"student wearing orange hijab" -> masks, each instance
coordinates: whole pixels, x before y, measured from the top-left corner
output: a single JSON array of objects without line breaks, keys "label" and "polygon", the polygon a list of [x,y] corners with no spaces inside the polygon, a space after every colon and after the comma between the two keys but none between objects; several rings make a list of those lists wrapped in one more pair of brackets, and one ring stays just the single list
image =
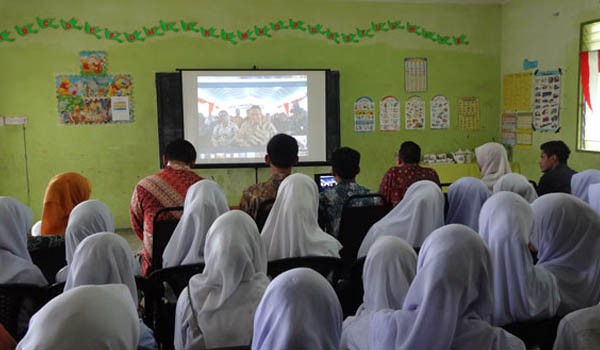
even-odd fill
[{"label": "student wearing orange hijab", "polygon": [[79,203],[89,199],[91,192],[91,185],[88,179],[77,173],[70,172],[58,174],[51,179],[46,189],[43,205],[41,229],[41,235],[64,235],[66,228],[69,215],[72,209]]}]

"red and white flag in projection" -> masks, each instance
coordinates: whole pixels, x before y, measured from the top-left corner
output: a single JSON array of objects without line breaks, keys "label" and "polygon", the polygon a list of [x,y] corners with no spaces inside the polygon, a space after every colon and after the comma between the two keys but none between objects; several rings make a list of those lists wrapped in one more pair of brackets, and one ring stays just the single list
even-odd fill
[{"label": "red and white flag in projection", "polygon": [[597,96],[600,90],[598,85],[600,81],[599,77],[600,71],[600,51],[596,50],[597,51],[590,51],[580,52],[580,62],[581,80],[583,95],[587,105],[591,111],[598,111],[600,108],[600,96]]}]

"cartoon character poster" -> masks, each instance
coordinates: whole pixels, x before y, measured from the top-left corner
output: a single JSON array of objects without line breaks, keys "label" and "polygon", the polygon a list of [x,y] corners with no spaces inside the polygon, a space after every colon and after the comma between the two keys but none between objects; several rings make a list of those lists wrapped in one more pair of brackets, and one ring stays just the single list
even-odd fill
[{"label": "cartoon character poster", "polygon": [[84,124],[109,123],[119,121],[132,121],[132,112],[129,108],[129,116],[128,120],[124,120],[122,116],[116,120],[112,117],[111,98],[118,96],[126,97],[130,99],[132,92],[131,76],[127,75],[104,76],[66,75],[60,75],[56,77],[56,89],[60,122],[66,124]]},{"label": "cartoon character poster", "polygon": [[107,75],[107,61],[105,52],[101,51],[82,51],[79,55],[80,62],[81,66],[81,75]]}]

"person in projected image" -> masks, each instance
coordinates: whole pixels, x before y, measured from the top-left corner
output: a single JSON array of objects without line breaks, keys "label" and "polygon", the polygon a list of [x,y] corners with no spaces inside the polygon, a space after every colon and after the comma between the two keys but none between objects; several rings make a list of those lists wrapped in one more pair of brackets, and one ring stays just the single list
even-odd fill
[{"label": "person in projected image", "polygon": [[291,134],[307,134],[307,111],[301,107],[296,101],[293,105],[290,111],[291,123]]},{"label": "person in projected image", "polygon": [[217,122],[214,128],[212,133],[211,140],[213,147],[224,147],[233,146],[235,139],[235,137],[239,130],[239,128],[236,124],[232,122],[229,115],[227,111],[223,110],[218,113]]},{"label": "person in projected image", "polygon": [[252,105],[247,111],[247,116],[241,126],[237,135],[237,140],[240,146],[246,147],[251,146],[264,146],[269,140],[273,136],[278,132],[270,121],[266,119],[262,112],[261,107],[257,105]]}]

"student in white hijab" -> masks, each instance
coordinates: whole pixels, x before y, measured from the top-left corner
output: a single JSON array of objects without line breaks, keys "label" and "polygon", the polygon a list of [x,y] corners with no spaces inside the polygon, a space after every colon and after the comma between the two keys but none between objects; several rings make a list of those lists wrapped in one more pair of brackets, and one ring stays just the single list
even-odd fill
[{"label": "student in white hijab", "polygon": [[285,272],[276,277],[268,287],[257,309],[254,320],[254,331],[252,341],[252,349],[258,350],[269,349],[299,349],[326,350],[339,349],[342,323],[342,310],[334,289],[326,279],[316,272],[307,268],[296,268]]},{"label": "student in white hijab", "polygon": [[507,191],[515,193],[519,195],[524,198],[527,202],[531,203],[538,198],[537,192],[534,187],[527,178],[520,174],[514,173],[510,173],[505,175],[504,175],[497,181],[493,187],[493,192],[496,193],[502,191]]},{"label": "student in white hijab", "polygon": [[364,238],[357,254],[359,258],[365,256],[371,246],[379,236],[390,235],[399,237],[403,239],[412,246],[417,248],[421,246],[429,234],[436,229],[444,225],[444,200],[443,195],[438,185],[431,181],[427,180],[422,180],[411,184],[402,200],[385,216],[371,227]]},{"label": "student in white hijab", "polygon": [[474,230],[478,231],[479,214],[483,205],[491,194],[484,182],[477,178],[471,177],[464,177],[459,179],[448,187],[448,210],[446,220],[446,224],[450,224],[454,223],[467,225]]},{"label": "student in white hijab", "polygon": [[82,286],[63,293],[50,301],[32,317],[27,333],[17,346],[17,350],[38,350],[55,349],[68,350],[91,349],[110,349],[131,350],[136,349],[139,333],[137,314],[135,305],[129,296],[129,290],[119,283],[99,286]]},{"label": "student in white hijab", "polygon": [[340,349],[361,350],[369,349],[369,335],[371,331],[371,321],[375,312],[384,309],[401,309],[406,294],[416,272],[417,256],[413,248],[402,239],[394,236],[383,236],[378,238],[368,252],[365,262],[362,276],[364,291],[363,303],[357,310],[356,314],[347,318],[343,323]]},{"label": "student in white hijab", "polygon": [[185,200],[183,214],[168,243],[163,253],[163,268],[191,264],[202,263],[204,260],[204,249],[206,238],[206,234],[214,221],[222,214],[229,210],[227,199],[222,189],[216,182],[209,180],[202,180],[197,182],[188,189]]},{"label": "student in white hijab", "polygon": [[488,142],[476,148],[475,151],[476,158],[481,172],[483,182],[487,185],[489,190],[491,191],[494,185],[499,178],[506,174],[511,173],[511,169],[506,150],[502,144],[492,142]]},{"label": "student in white hijab", "polygon": [[571,195],[562,193],[551,193],[539,197],[532,205],[534,216],[534,230],[530,240],[538,252],[538,260],[537,265],[549,270],[556,278],[558,283],[561,301],[558,312],[559,316],[575,310],[594,305],[600,303],[600,227],[600,215],[586,203]]},{"label": "student in white hijab", "polygon": [[588,197],[590,206],[600,213],[600,183],[596,183],[598,184],[593,184],[589,186],[588,191]]},{"label": "student in white hijab", "polygon": [[479,233],[488,245],[494,270],[493,278],[494,296],[494,304],[492,318],[492,323],[496,325],[505,325],[513,322],[552,318],[556,313],[560,302],[560,298],[556,280],[552,274],[545,269],[534,265],[532,257],[528,247],[529,237],[533,229],[533,211],[527,201],[516,193],[503,191],[495,194],[485,203],[481,211],[479,225]]},{"label": "student in white hijab", "polygon": [[[118,283],[127,286],[132,301],[137,307],[138,303],[137,288],[135,283],[134,270],[137,265],[127,241],[117,234],[108,232],[100,232],[89,236],[80,242],[73,256],[64,290],[64,292],[83,285],[101,285]],[[137,349],[158,349],[151,330],[139,319],[139,341]]]},{"label": "student in white hijab", "polygon": [[203,273],[193,276],[179,298],[177,304],[175,322],[175,336],[174,340],[176,349],[200,349],[231,346],[249,345],[252,337],[254,314],[270,280],[266,275],[267,262],[265,249],[254,220],[245,212],[234,210],[222,215],[216,220],[208,231],[205,249],[205,268]]},{"label": "student in white hijab", "polygon": [[263,228],[261,236],[267,250],[267,256],[269,261],[286,258],[308,256],[321,256],[340,257],[339,251],[343,246],[332,236],[323,231],[318,224],[318,211],[319,199],[317,186],[313,179],[301,173],[296,173],[285,178],[280,185],[275,201]]},{"label": "student in white hijab", "polygon": [[34,265],[27,249],[27,233],[31,226],[33,215],[31,209],[24,205],[14,198],[6,197],[0,197],[0,283],[4,284],[13,283],[18,283],[33,284],[41,286],[49,284],[38,267]]},{"label": "student in white hijab", "polygon": [[556,350],[596,350],[600,348],[600,304],[590,307],[571,312],[562,318],[558,327],[557,333],[553,349]]},{"label": "student in white hijab", "polygon": [[589,203],[588,190],[589,186],[593,184],[600,183],[600,170],[592,169],[588,169],[575,174],[571,178],[571,193],[578,198],[588,203]]},{"label": "student in white hijab", "polygon": [[419,254],[416,276],[409,289],[401,310],[383,310],[375,313],[371,327],[370,345],[371,349],[521,349],[525,349],[523,342],[500,328],[492,327],[489,323],[493,307],[492,268],[490,257],[486,245],[476,232],[464,225],[451,224],[435,230],[426,240]]},{"label": "student in white hijab", "polygon": [[56,273],[56,282],[65,282],[69,271],[69,265],[72,261],[74,252],[81,241],[92,234],[100,232],[114,232],[115,226],[113,217],[107,206],[101,202],[96,200],[87,200],[76,205],[70,213],[65,233],[65,254],[67,265]]}]

